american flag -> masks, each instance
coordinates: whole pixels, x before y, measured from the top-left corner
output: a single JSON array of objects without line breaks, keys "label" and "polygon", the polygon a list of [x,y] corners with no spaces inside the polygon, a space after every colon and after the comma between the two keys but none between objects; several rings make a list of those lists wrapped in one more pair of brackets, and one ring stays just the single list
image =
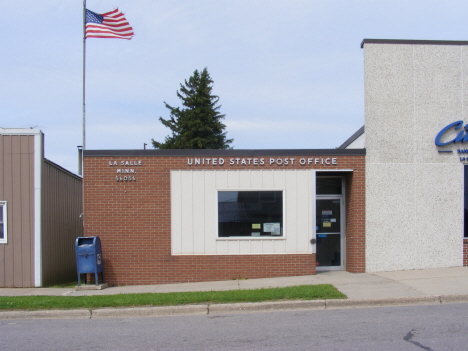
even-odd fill
[{"label": "american flag", "polygon": [[86,9],[86,25],[85,38],[110,38],[131,39],[134,34],[133,29],[125,18],[122,12],[117,9],[113,11],[102,14],[98,14]]}]

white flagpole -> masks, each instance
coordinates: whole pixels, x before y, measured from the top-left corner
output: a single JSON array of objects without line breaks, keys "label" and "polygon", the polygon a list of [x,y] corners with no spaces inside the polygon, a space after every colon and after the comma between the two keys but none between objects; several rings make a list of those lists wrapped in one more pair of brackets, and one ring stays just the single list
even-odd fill
[{"label": "white flagpole", "polygon": [[[83,151],[86,147],[85,130],[85,60],[86,54],[85,56],[86,50],[86,0],[83,0],[83,142],[82,146],[80,162],[81,162],[80,167],[81,173],[80,175],[84,178],[83,173],[84,175],[83,164]],[[83,230],[83,235],[85,235],[84,228],[84,207],[85,203],[84,198],[84,179],[82,179],[82,212],[81,214]]]},{"label": "white flagpole", "polygon": [[85,134],[86,136],[85,119],[85,62],[86,46],[86,42],[85,38],[86,34],[86,0],[83,0],[83,145],[82,147],[84,151],[86,148],[86,139]]}]

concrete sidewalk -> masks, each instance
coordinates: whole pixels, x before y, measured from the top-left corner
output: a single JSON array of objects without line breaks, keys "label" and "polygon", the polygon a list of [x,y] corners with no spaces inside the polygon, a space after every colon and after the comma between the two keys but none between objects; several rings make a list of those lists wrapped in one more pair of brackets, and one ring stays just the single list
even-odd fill
[{"label": "concrete sidewalk", "polygon": [[71,296],[149,293],[221,290],[251,289],[316,284],[332,284],[340,291],[347,295],[349,299],[394,298],[417,296],[468,294],[468,267],[454,267],[450,268],[374,273],[361,273],[355,274],[344,271],[338,271],[318,272],[317,275],[259,279],[235,280],[207,282],[168,284],[109,287],[102,290],[76,290],[76,288],[0,288],[0,296],[19,296],[38,295]]},{"label": "concrete sidewalk", "polygon": [[[101,290],[78,290],[74,288],[0,288],[0,296],[21,296],[40,295],[73,296],[123,294],[222,290],[251,289],[316,284],[332,284],[340,291],[348,296],[348,300],[339,300],[296,302],[297,307],[291,302],[252,304],[234,304],[224,308],[225,314],[227,310],[245,311],[254,309],[259,310],[285,309],[323,307],[358,307],[407,303],[436,303],[456,301],[468,302],[468,267],[455,267],[449,268],[376,273],[364,273],[354,274],[343,271],[335,271],[321,272],[313,276],[307,276],[221,281],[210,282],[111,287]],[[182,307],[171,307],[166,309],[169,313],[155,314],[162,315],[188,313]],[[113,316],[123,316],[121,310],[127,310],[124,314],[132,310],[139,310],[138,316],[141,316],[142,309],[117,309]],[[213,306],[200,306],[204,313],[213,313]],[[5,315],[13,312],[1,312],[0,319],[5,319]],[[162,311],[162,307],[150,308]]]}]

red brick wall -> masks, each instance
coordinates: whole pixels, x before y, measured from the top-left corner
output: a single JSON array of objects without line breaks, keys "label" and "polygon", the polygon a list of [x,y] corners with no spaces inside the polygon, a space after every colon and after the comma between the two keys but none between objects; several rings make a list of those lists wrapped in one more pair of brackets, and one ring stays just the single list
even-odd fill
[{"label": "red brick wall", "polygon": [[346,226],[346,270],[353,273],[361,273],[365,272],[365,175],[364,158],[358,161],[359,165],[355,172],[346,174],[345,179],[345,187],[346,191],[345,196]]},{"label": "red brick wall", "polygon": [[[303,166],[298,163],[300,156],[287,156],[296,158],[294,165],[269,165],[269,157],[265,157],[265,165],[229,165],[229,157],[223,157],[227,162],[223,165],[188,166],[187,161],[188,157],[165,157],[161,156],[127,157],[98,157],[84,156],[84,223],[86,236],[99,236],[102,244],[105,282],[114,285],[154,284],[165,283],[222,280],[237,278],[259,278],[315,274],[315,255],[300,254],[250,255],[189,255],[171,256],[170,174],[170,170],[205,169],[217,170],[276,169],[354,169],[354,176],[347,178],[347,245],[346,250],[347,264],[353,272],[361,272],[364,268],[364,156],[337,156],[337,165],[317,165]],[[133,168],[136,172],[135,181],[116,182],[117,168]],[[109,166],[109,161],[138,161],[142,161],[142,166]]]},{"label": "red brick wall", "polygon": [[464,266],[468,266],[468,239],[464,239],[463,244],[463,264]]}]

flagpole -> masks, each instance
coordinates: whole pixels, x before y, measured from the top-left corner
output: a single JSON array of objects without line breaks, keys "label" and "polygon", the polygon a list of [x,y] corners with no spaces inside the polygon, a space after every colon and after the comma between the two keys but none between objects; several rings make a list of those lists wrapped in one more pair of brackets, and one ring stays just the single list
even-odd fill
[{"label": "flagpole", "polygon": [[86,44],[86,0],[83,0],[83,147],[82,147],[84,151],[86,148],[86,137],[85,118],[85,66]]},{"label": "flagpole", "polygon": [[[86,0],[83,0],[83,141],[81,153],[81,160],[80,158],[81,166],[81,170],[80,175],[84,178],[83,162],[83,152],[86,148],[85,127],[85,74],[86,40]],[[85,225],[84,221],[84,208],[85,204],[84,197],[84,179],[82,181],[82,212],[80,216],[82,220],[83,231],[83,235],[85,235],[85,231],[84,229]]]}]

